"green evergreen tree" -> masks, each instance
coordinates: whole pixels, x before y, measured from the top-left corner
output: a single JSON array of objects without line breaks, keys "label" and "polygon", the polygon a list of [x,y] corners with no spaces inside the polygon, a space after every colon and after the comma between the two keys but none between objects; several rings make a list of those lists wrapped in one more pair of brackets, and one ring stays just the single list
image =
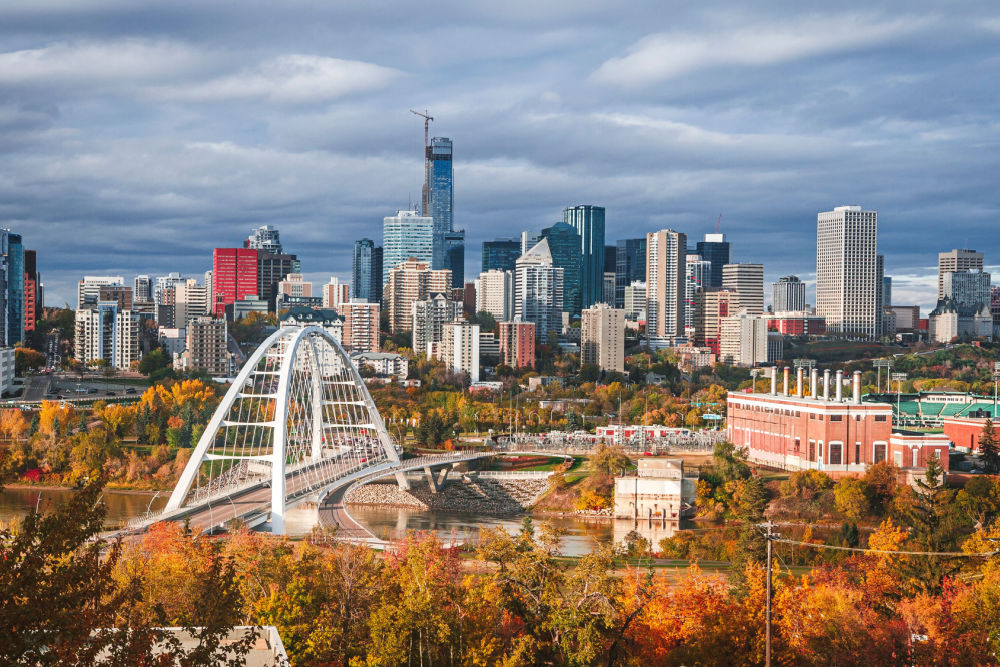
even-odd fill
[{"label": "green evergreen tree", "polygon": [[999,441],[991,419],[987,419],[982,429],[979,439],[978,445],[979,453],[984,463],[984,469],[987,474],[996,474],[1000,473],[1000,441]]}]

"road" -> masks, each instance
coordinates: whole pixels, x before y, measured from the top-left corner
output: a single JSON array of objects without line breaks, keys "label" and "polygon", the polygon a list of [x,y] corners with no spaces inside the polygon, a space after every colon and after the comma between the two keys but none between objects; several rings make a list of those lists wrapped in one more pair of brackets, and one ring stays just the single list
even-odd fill
[{"label": "road", "polygon": [[22,395],[22,400],[27,401],[39,401],[44,399],[49,390],[52,378],[48,374],[29,376]]}]

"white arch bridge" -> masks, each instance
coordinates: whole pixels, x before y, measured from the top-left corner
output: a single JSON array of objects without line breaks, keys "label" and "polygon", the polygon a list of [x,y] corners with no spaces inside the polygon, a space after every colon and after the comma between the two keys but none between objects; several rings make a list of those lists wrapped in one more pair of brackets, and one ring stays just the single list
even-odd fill
[{"label": "white arch bridge", "polygon": [[402,460],[361,377],[340,344],[320,327],[283,327],[266,339],[247,361],[212,416],[163,511],[134,521],[130,528],[138,531],[157,521],[185,521],[197,532],[205,532],[235,518],[253,526],[268,522],[273,533],[284,534],[286,509],[308,499],[320,499],[357,481],[395,474],[400,485],[408,488],[405,471],[446,466],[491,455],[477,451]]}]

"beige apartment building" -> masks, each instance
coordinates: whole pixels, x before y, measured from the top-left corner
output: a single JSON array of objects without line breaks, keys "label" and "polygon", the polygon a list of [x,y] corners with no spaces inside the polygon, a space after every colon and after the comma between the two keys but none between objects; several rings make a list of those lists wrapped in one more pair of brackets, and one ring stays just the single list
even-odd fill
[{"label": "beige apartment building", "polygon": [[625,321],[625,310],[611,307],[606,304],[598,303],[582,311],[581,328],[581,364],[597,364],[603,370],[624,373]]},{"label": "beige apartment building", "polygon": [[431,270],[428,262],[412,259],[408,259],[389,271],[388,279],[384,291],[384,302],[389,313],[391,333],[411,330],[412,322],[412,304],[416,301],[425,300],[433,293],[451,293],[451,271],[447,269]]}]

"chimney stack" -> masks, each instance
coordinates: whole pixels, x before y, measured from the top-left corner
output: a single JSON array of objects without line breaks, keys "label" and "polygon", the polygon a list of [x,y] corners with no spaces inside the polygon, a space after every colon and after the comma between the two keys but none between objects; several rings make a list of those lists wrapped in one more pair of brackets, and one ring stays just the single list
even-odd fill
[{"label": "chimney stack", "polygon": [[769,392],[773,395],[777,394],[777,368],[773,366],[770,369],[771,391]]},{"label": "chimney stack", "polygon": [[818,395],[818,371],[815,367],[811,369],[810,384],[810,392],[811,398],[816,399]]},{"label": "chimney stack", "polygon": [[853,374],[853,403],[860,404],[861,400],[861,373],[858,369]]},{"label": "chimney stack", "polygon": [[837,370],[836,375],[836,401],[841,402],[843,398],[843,370]]},{"label": "chimney stack", "polygon": [[796,396],[800,398],[803,397],[804,390],[803,383],[803,367],[796,368]]},{"label": "chimney stack", "polygon": [[823,382],[823,400],[828,401],[830,397],[830,369],[824,369]]},{"label": "chimney stack", "polygon": [[788,397],[789,394],[789,367],[785,366],[783,369],[783,394]]}]

